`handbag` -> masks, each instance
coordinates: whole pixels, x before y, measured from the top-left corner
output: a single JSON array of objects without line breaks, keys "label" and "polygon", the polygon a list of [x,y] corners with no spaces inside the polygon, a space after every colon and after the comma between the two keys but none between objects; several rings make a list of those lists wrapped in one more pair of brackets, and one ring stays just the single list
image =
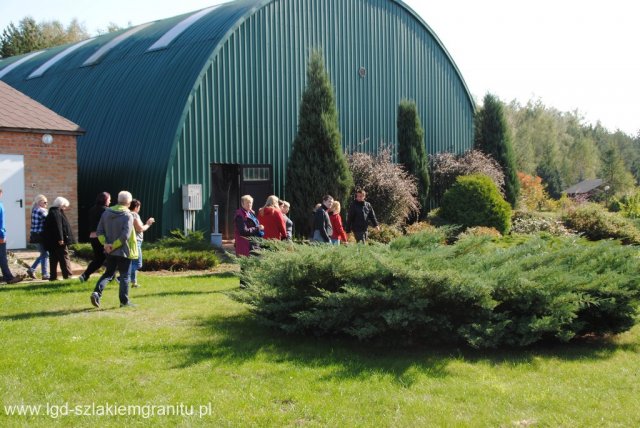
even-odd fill
[{"label": "handbag", "polygon": [[31,232],[29,242],[32,244],[38,244],[42,243],[42,236],[41,232]]}]

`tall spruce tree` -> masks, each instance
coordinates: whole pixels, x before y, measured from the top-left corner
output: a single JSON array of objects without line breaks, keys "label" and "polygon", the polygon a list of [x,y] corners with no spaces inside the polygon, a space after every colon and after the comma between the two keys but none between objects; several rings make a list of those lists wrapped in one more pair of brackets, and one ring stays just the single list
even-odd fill
[{"label": "tall spruce tree", "polygon": [[329,194],[346,206],[353,187],[353,179],[340,142],[341,138],[339,128],[338,115],[333,88],[324,66],[323,54],[317,50],[312,52],[307,69],[307,85],[303,94],[299,114],[298,132],[293,144],[293,149],[287,166],[286,183],[286,195],[291,205],[291,214],[297,235],[308,236],[311,231],[312,211],[316,203],[320,202],[323,195]]},{"label": "tall spruce tree", "polygon": [[429,165],[424,144],[424,131],[422,127],[415,102],[411,100],[402,100],[398,107],[397,125],[398,141],[398,163],[402,164],[407,172],[416,178],[418,186],[418,200],[421,206],[421,212],[420,217],[424,217],[428,210],[428,197],[430,185],[429,172]]},{"label": "tall spruce tree", "polygon": [[505,175],[505,197],[512,207],[515,207],[520,191],[520,184],[517,175],[516,161],[511,139],[511,134],[507,122],[502,102],[496,97],[488,93],[484,98],[484,104],[482,108],[478,110],[475,119],[475,136],[474,147],[484,153],[489,155],[501,165]]}]

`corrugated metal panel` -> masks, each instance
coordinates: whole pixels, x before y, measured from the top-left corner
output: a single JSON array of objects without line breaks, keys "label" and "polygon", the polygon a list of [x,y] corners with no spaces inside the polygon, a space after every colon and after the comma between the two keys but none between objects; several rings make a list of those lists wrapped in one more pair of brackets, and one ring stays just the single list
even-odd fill
[{"label": "corrugated metal panel", "polygon": [[[209,163],[247,163],[272,164],[274,172],[274,186],[276,193],[286,198],[285,170],[292,144],[297,131],[297,117],[306,76],[306,66],[311,48],[317,47],[323,49],[326,65],[336,92],[344,150],[349,152],[362,151],[376,152],[381,144],[393,144],[396,140],[396,110],[401,99],[410,98],[417,102],[423,126],[428,153],[447,151],[463,151],[471,147],[473,139],[473,102],[457,68],[440,42],[426,25],[400,2],[381,0],[280,0],[267,2],[240,25],[223,41],[196,89],[186,116],[177,151],[177,156],[170,169],[165,192],[171,194],[163,214],[170,223],[180,225],[183,214],[177,209],[180,195],[171,191],[184,182],[202,183],[207,195],[211,190]],[[198,224],[208,224],[208,207],[198,216]],[[364,79],[357,73],[362,66],[367,71]]]},{"label": "corrugated metal panel", "polygon": [[[345,150],[376,151],[380,143],[394,143],[396,107],[403,97],[417,100],[429,153],[447,150],[459,151],[471,146],[473,129],[473,102],[455,65],[432,31],[398,0],[240,0],[225,4],[197,21],[163,50],[146,52],[160,37],[191,13],[155,22],[108,50],[96,65],[82,66],[92,55],[123,32],[100,36],[73,52],[45,72],[43,76],[26,80],[27,75],[68,47],[52,48],[18,65],[1,79],[88,130],[78,143],[80,206],[86,210],[98,191],[117,192],[125,187],[143,202],[143,212],[158,217],[158,227],[150,229],[150,237],[182,226],[181,184],[202,183],[205,197],[210,193],[209,163],[268,163],[273,165],[276,192],[286,196],[284,174],[296,128],[300,99],[305,86],[306,64],[311,48],[320,47],[325,52],[326,65],[335,88]],[[208,203],[196,222],[199,228],[208,227]],[[20,58],[0,60],[0,73]],[[366,78],[358,77],[359,67],[366,68]]]}]

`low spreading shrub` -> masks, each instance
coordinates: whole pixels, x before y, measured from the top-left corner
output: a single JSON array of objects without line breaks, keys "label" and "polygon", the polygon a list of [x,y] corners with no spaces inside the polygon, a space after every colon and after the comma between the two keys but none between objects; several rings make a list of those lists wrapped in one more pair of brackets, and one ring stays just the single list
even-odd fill
[{"label": "low spreading shrub", "polygon": [[[178,230],[173,230],[170,235],[152,243],[143,242],[143,256],[144,260],[141,271],[168,270],[173,271],[196,270],[208,270],[219,264],[220,262],[209,242],[204,239],[204,233],[200,231],[193,232],[188,237]],[[72,250],[77,257],[87,260],[92,260],[93,252],[91,245],[87,243],[78,243],[71,246]]]},{"label": "low spreading shrub", "polygon": [[406,234],[410,234],[417,233],[425,231],[432,231],[436,229],[436,227],[429,222],[424,221],[420,221],[405,226],[404,229],[404,233]]},{"label": "low spreading shrub", "polygon": [[481,226],[472,227],[467,229],[458,236],[458,239],[463,239],[471,237],[477,237],[486,236],[492,238],[499,238],[503,235],[494,228],[485,227]]},{"label": "low spreading shrub", "polygon": [[260,257],[243,258],[241,262],[244,288],[232,294],[234,299],[248,304],[253,312],[266,324],[290,332],[318,335],[339,335],[390,346],[435,343],[466,344],[473,347],[526,346],[545,340],[568,341],[578,336],[612,334],[628,330],[634,325],[640,292],[638,281],[640,266],[636,249],[610,241],[592,243],[577,237],[553,237],[546,235],[519,239],[506,247],[486,236],[459,240],[455,245],[443,245],[444,232],[433,233],[426,231],[397,238],[389,245],[339,247],[294,245],[277,251],[264,251]]},{"label": "low spreading shrub", "polygon": [[372,241],[381,243],[386,244],[390,242],[394,239],[402,235],[402,231],[396,227],[384,224],[380,224],[380,231],[375,228],[369,228],[369,239]]},{"label": "low spreading shrub", "polygon": [[212,268],[219,264],[219,260],[211,247],[208,251],[196,251],[183,249],[176,247],[161,248],[157,247],[146,249],[143,248],[143,253],[144,261],[141,270],[146,271],[168,270],[171,271],[197,270],[207,270]]},{"label": "low spreading shrub", "polygon": [[470,175],[458,177],[455,184],[443,195],[439,215],[446,220],[466,227],[483,226],[492,227],[504,234],[510,230],[511,208],[500,194],[497,187],[489,177],[484,175]]},{"label": "low spreading shrub", "polygon": [[541,232],[545,232],[557,236],[565,236],[571,234],[571,231],[566,228],[561,220],[549,215],[542,215],[536,212],[531,212],[519,211],[514,213],[511,226],[510,233],[515,234],[536,234]]},{"label": "low spreading shrub", "polygon": [[640,231],[633,222],[616,213],[611,213],[607,211],[599,205],[594,203],[585,203],[573,209],[568,210],[563,219],[567,226],[591,240],[613,239],[617,239],[626,244],[640,244]]},{"label": "low spreading shrub", "polygon": [[206,239],[203,231],[197,231],[191,232],[187,237],[180,229],[175,229],[170,232],[169,236],[164,237],[152,243],[147,244],[151,248],[178,248],[186,250],[199,251],[211,251],[211,245],[208,239]]}]

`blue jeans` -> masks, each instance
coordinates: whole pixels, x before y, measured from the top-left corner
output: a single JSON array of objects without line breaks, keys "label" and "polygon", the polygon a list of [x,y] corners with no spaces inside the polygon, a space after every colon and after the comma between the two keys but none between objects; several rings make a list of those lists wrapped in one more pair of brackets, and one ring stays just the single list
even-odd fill
[{"label": "blue jeans", "polygon": [[8,282],[14,278],[14,276],[11,272],[8,265],[7,252],[6,243],[0,243],[0,268],[4,281]]},{"label": "blue jeans", "polygon": [[120,256],[115,256],[107,255],[106,260],[106,270],[100,278],[94,290],[99,296],[101,299],[103,290],[109,281],[114,275],[117,269],[119,273],[119,285],[120,283],[119,295],[120,303],[125,304],[129,303],[128,293],[129,291],[129,273],[132,260],[128,258]]},{"label": "blue jeans", "polygon": [[334,245],[339,245],[337,246],[341,245],[341,243],[339,239],[335,239],[331,238],[331,243]]},{"label": "blue jeans", "polygon": [[136,260],[132,260],[131,264],[130,273],[130,279],[131,283],[136,284],[137,282],[137,277],[136,273],[142,266],[143,265],[142,254],[141,245],[142,247],[142,241],[137,241],[138,253],[138,259]]},{"label": "blue jeans", "polygon": [[29,269],[34,273],[39,263],[41,266],[42,278],[45,279],[49,277],[48,271],[49,257],[48,253],[43,243],[38,243],[38,249],[40,253],[39,257],[33,263]]}]

